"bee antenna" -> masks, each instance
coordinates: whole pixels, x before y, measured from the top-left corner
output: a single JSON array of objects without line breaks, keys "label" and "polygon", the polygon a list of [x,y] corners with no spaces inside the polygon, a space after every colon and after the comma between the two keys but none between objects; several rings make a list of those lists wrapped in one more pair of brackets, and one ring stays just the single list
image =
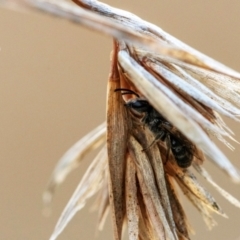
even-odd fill
[{"label": "bee antenna", "polygon": [[129,89],[119,88],[118,88],[113,91],[115,92],[122,91],[126,91],[122,93],[122,95],[131,94],[132,94],[138,97],[139,98],[141,97],[135,92]]}]

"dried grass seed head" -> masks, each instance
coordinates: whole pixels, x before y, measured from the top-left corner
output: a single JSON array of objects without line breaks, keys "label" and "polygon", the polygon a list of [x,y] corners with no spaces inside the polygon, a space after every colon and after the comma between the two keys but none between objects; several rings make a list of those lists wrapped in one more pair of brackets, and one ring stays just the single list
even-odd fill
[{"label": "dried grass seed head", "polygon": [[[50,240],[56,239],[77,211],[83,207],[87,199],[98,192],[99,196],[98,200],[101,207],[99,212],[100,228],[102,228],[106,214],[110,206],[114,229],[115,239],[121,239],[122,229],[126,220],[130,239],[189,239],[190,228],[176,193],[175,184],[178,184],[187,197],[199,211],[210,228],[215,225],[211,211],[227,217],[214,199],[198,182],[190,168],[184,169],[177,164],[173,147],[169,155],[169,146],[162,135],[152,146],[144,151],[142,149],[148,147],[156,138],[156,134],[151,127],[158,127],[152,123],[148,122],[148,129],[141,126],[141,118],[132,115],[130,110],[124,107],[124,99],[130,101],[132,97],[122,97],[121,93],[114,93],[115,89],[120,88],[131,89],[145,99],[154,110],[162,116],[166,121],[161,121],[162,132],[166,132],[172,145],[171,136],[179,132],[179,136],[184,135],[192,144],[195,148],[193,152],[194,160],[192,164],[195,169],[224,196],[231,202],[239,207],[239,202],[216,184],[204,168],[200,165],[205,158],[201,151],[236,182],[240,181],[239,172],[216,146],[208,136],[214,136],[231,148],[231,146],[225,138],[233,139],[231,131],[222,120],[219,114],[229,117],[237,121],[240,112],[239,105],[240,74],[232,70],[188,46],[156,26],[139,18],[132,14],[109,6],[98,1],[74,0],[81,8],[70,4],[66,1],[48,0],[9,1],[4,3],[14,2],[19,5],[36,8],[81,24],[89,28],[116,38],[111,71],[108,83],[107,126],[101,125],[71,148],[60,161],[52,175],[45,197],[45,201],[51,201],[54,190],[79,163],[85,153],[94,148],[105,141],[105,133],[107,128],[107,147],[103,146],[86,173],[62,214]],[[165,127],[167,122],[171,125],[171,129]]]}]

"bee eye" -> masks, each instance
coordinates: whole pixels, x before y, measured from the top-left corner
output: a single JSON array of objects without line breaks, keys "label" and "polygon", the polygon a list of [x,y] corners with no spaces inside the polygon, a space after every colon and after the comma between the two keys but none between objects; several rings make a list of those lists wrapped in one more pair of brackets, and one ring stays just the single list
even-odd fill
[{"label": "bee eye", "polygon": [[144,100],[135,99],[133,100],[129,100],[125,105],[130,108],[132,108],[132,109],[137,111],[138,112],[142,113],[147,112],[152,108],[149,104],[148,101]]},{"label": "bee eye", "polygon": [[143,102],[137,101],[132,103],[132,107],[136,109],[141,108],[145,105],[142,103]]}]

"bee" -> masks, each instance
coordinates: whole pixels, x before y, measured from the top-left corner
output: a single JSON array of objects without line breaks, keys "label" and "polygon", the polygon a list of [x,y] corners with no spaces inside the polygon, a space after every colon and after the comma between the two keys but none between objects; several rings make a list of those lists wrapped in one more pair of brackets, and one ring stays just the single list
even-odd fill
[{"label": "bee", "polygon": [[138,98],[131,99],[126,102],[125,106],[132,110],[136,111],[138,113],[143,114],[141,121],[144,125],[146,125],[153,134],[155,136],[155,140],[149,145],[147,149],[157,142],[160,141],[166,142],[168,147],[167,156],[167,160],[169,156],[170,149],[179,167],[183,168],[187,168],[191,165],[194,156],[194,152],[196,148],[194,144],[193,144],[179,131],[167,120],[157,111],[151,105],[147,100],[141,98],[138,94],[131,90],[127,89],[120,88],[115,90],[115,92],[120,91],[122,92],[122,95],[131,94],[135,95]]}]

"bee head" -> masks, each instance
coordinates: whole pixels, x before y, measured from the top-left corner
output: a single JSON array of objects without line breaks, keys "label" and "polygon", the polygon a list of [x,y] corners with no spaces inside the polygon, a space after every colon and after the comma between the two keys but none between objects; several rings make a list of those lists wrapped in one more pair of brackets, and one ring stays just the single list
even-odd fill
[{"label": "bee head", "polygon": [[134,110],[139,113],[145,113],[152,109],[152,107],[147,100],[141,99],[135,98],[137,99],[132,99],[126,102],[125,105],[126,106],[131,109]]}]

